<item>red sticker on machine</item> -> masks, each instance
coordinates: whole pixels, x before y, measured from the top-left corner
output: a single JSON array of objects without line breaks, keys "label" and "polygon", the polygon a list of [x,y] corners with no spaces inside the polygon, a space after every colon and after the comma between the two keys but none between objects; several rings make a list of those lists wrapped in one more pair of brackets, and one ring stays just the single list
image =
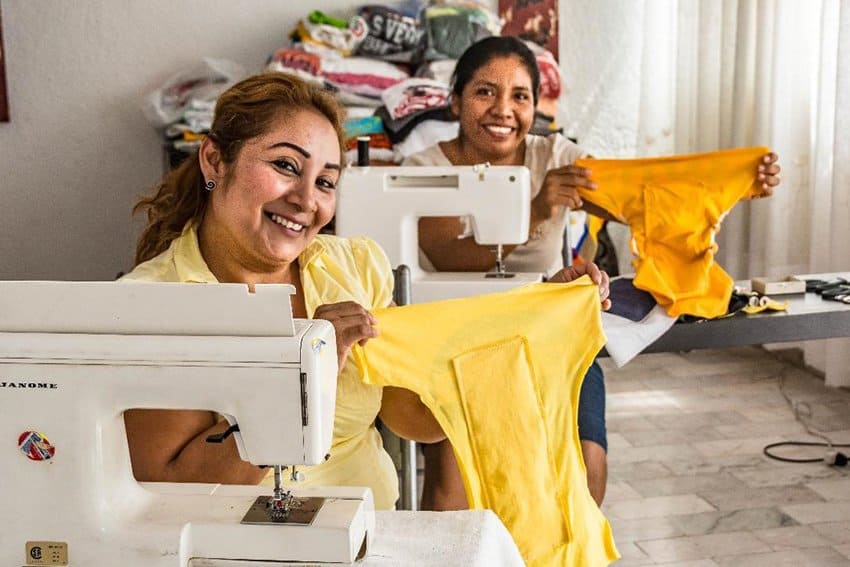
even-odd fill
[{"label": "red sticker on machine", "polygon": [[18,445],[21,451],[30,459],[36,461],[50,460],[55,454],[56,449],[42,433],[35,431],[25,431],[19,436]]}]

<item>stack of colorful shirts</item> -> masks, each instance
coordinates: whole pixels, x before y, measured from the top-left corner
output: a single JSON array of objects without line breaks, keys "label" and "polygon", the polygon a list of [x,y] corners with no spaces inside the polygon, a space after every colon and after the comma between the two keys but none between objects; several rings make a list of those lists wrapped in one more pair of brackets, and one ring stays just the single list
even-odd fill
[{"label": "stack of colorful shirts", "polygon": [[[346,20],[314,10],[299,21],[290,34],[290,44],[271,54],[265,70],[286,72],[333,91],[347,109],[348,160],[356,161],[356,136],[369,136],[370,160],[397,163],[412,154],[457,135],[458,125],[449,108],[450,82],[457,58],[472,42],[500,32],[499,19],[486,3],[466,0],[424,0],[404,0],[393,5],[363,4],[351,19]],[[218,94],[246,75],[242,70],[232,71],[230,63],[205,60],[204,69],[182,73],[149,97],[145,112],[157,127],[164,127],[170,149],[187,153],[198,147],[209,129]],[[552,74],[543,70],[544,78]]]},{"label": "stack of colorful shirts", "polygon": [[458,125],[449,108],[450,86],[446,83],[428,78],[410,78],[385,91],[382,95],[383,106],[376,110],[375,115],[381,118],[388,136],[394,145],[394,149],[399,160],[439,142],[453,138],[457,135]]},{"label": "stack of colorful shirts", "polygon": [[486,5],[469,0],[451,0],[431,3],[427,8],[422,0],[410,0],[393,6],[369,4],[361,6],[354,17],[347,21],[315,11],[300,21],[291,35],[291,44],[273,54],[266,69],[292,73],[333,90],[348,109],[348,119],[345,125],[348,142],[347,160],[357,160],[357,137],[368,136],[371,161],[398,163],[408,156],[438,142],[456,137],[458,126],[449,110],[450,80],[456,57],[474,41],[499,31],[498,18]]},{"label": "stack of colorful shirts", "polygon": [[312,43],[300,43],[288,48],[279,49],[271,58],[267,66],[268,70],[287,72],[296,74],[305,79],[322,85],[334,91],[343,104],[355,106],[378,107],[381,103],[381,92],[409,77],[409,72],[394,64],[378,60],[354,56],[346,57],[336,50]]}]

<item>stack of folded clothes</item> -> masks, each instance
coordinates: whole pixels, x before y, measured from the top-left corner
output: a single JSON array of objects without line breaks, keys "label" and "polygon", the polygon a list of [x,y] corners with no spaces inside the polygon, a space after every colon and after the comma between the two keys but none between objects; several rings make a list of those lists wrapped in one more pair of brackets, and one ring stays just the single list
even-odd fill
[{"label": "stack of folded clothes", "polygon": [[449,109],[450,81],[456,57],[474,41],[499,32],[498,18],[487,5],[471,0],[447,0],[431,3],[426,7],[424,0],[410,0],[392,5],[365,4],[358,8],[354,17],[347,21],[316,11],[301,20],[290,36],[292,42],[271,56],[266,69],[293,73],[333,90],[349,111],[345,125],[348,142],[347,160],[356,160],[356,137],[368,136],[371,161],[398,163],[408,156],[436,143],[457,136],[457,124]]},{"label": "stack of folded clothes", "polygon": [[[331,90],[346,107],[347,114],[348,160],[356,160],[356,137],[369,136],[370,159],[380,162],[399,163],[406,157],[442,141],[457,137],[458,124],[450,109],[450,83],[457,57],[472,43],[500,31],[499,19],[486,2],[473,0],[429,0],[403,0],[392,5],[363,4],[349,20],[315,10],[304,16],[290,33],[288,44],[274,52],[266,63],[266,70],[287,72]],[[157,92],[161,96],[179,95],[179,104],[149,103],[146,111],[158,127],[167,127],[166,135],[172,148],[187,152],[199,146],[209,128],[218,94],[246,74],[207,61],[203,73],[183,73]],[[553,108],[563,89],[557,63],[549,52],[533,46],[541,72],[541,112],[536,114],[532,134],[548,134],[556,131]],[[166,110],[172,113],[166,118],[162,117]]]}]

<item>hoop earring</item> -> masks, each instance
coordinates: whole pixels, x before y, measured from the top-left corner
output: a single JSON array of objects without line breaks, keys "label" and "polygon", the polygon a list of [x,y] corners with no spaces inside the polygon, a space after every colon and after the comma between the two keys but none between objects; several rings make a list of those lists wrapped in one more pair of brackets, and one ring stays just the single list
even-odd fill
[{"label": "hoop earring", "polygon": [[205,184],[205,189],[208,191],[212,191],[216,188],[217,184],[214,180],[207,180]]}]

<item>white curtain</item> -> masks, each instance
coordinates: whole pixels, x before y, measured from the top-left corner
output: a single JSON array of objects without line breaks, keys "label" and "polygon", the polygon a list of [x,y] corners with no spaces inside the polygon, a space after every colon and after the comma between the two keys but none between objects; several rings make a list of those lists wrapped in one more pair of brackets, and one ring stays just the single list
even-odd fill
[{"label": "white curtain", "polygon": [[[813,105],[816,125],[812,146],[812,168],[813,226],[809,247],[812,272],[850,271],[850,138],[848,134],[850,130],[850,0],[835,0],[825,2],[822,17],[817,102]],[[835,339],[810,343],[805,346],[806,362],[825,371],[828,385],[850,386],[850,339]]]},{"label": "white curtain", "polygon": [[[648,156],[709,151],[740,146],[767,145],[780,155],[783,183],[772,198],[739,204],[725,220],[719,238],[718,260],[734,278],[850,270],[850,130],[850,0],[797,1],[793,0],[645,0],[644,11],[640,107],[636,146],[637,154]],[[825,371],[830,384],[850,386],[850,340],[841,339],[806,345],[807,362]]]}]

